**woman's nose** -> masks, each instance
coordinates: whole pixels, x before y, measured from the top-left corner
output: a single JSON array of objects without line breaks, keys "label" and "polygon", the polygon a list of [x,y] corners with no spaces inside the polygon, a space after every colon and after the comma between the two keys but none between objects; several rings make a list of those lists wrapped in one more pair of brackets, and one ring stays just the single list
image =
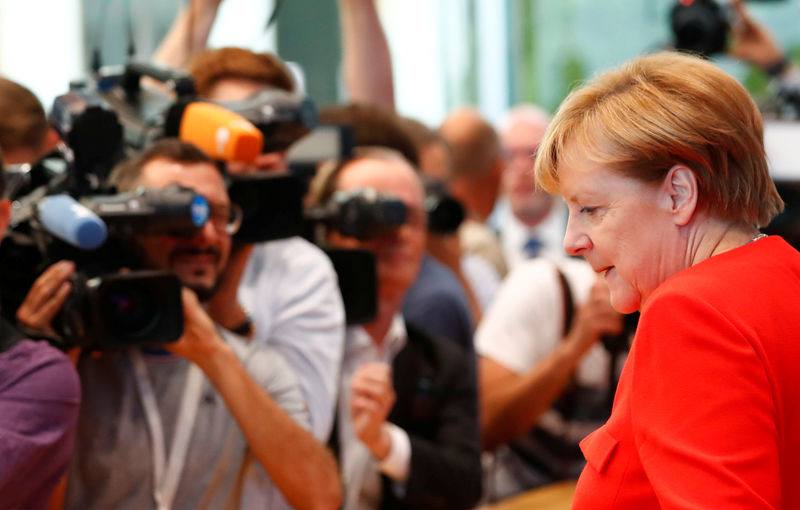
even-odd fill
[{"label": "woman's nose", "polygon": [[571,215],[568,221],[563,245],[566,253],[572,256],[577,256],[584,255],[592,246],[589,236],[582,230],[576,227]]}]

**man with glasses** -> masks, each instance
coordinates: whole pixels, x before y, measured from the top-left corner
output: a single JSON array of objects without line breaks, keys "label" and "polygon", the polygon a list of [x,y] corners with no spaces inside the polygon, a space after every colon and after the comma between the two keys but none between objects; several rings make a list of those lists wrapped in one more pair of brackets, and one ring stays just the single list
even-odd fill
[{"label": "man with glasses", "polygon": [[[97,353],[83,353],[77,364],[84,394],[74,453],[67,481],[66,508],[227,508],[228,504],[243,508],[334,508],[339,504],[335,493],[326,501],[315,500],[306,485],[336,480],[336,465],[331,455],[308,433],[308,414],[295,377],[282,357],[268,348],[238,336],[216,325],[202,305],[214,294],[231,249],[231,237],[238,227],[240,213],[230,202],[222,176],[210,159],[196,147],[176,140],[164,140],[115,168],[109,181],[124,192],[140,187],[163,188],[175,184],[189,188],[205,197],[211,209],[210,218],[194,237],[135,236],[130,243],[143,268],[171,270],[178,276],[183,286],[184,335],[175,343],[164,345],[162,349],[110,349]],[[59,289],[67,287],[72,268],[52,267],[43,276],[25,300],[30,303],[64,303]],[[259,488],[249,493],[245,487]]]},{"label": "man with glasses", "polygon": [[566,225],[566,212],[554,197],[542,190],[537,190],[531,175],[537,149],[550,120],[549,114],[537,106],[524,104],[513,107],[498,126],[505,166],[502,177],[502,189],[504,198],[501,204],[498,225],[504,255],[510,270],[526,259],[542,256],[558,259],[565,256],[562,245],[563,235]]},{"label": "man with glasses", "polygon": [[[208,304],[209,310],[222,325],[234,330],[251,328],[254,340],[277,350],[287,361],[296,375],[308,408],[312,433],[322,443],[327,441],[331,431],[344,341],[345,314],[336,274],[330,260],[320,249],[299,236],[247,245],[238,245],[234,247],[220,290]],[[195,56],[191,70],[198,92],[202,97],[226,105],[256,98],[261,94],[273,92],[295,94],[297,87],[287,67],[278,57],[268,54],[259,54],[240,48],[223,48],[201,52]],[[261,153],[251,165],[229,161],[226,168],[231,175],[267,172],[287,173],[286,146],[280,149],[273,143],[270,152]],[[322,485],[309,486],[309,491],[323,495],[329,491]],[[277,138],[284,141],[292,135],[299,135],[296,128],[287,133],[283,132]],[[277,132],[270,139],[274,142]]]}]

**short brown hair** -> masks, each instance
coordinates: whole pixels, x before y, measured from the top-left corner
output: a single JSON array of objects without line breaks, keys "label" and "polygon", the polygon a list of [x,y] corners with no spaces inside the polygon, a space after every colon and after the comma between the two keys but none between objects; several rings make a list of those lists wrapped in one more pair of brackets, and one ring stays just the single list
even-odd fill
[{"label": "short brown hair", "polygon": [[121,192],[131,191],[135,188],[143,169],[149,162],[159,159],[164,159],[180,163],[189,164],[206,163],[214,165],[214,160],[201,150],[193,145],[175,138],[167,138],[156,141],[152,146],[117,164],[112,171],[109,178],[109,183],[117,188]]},{"label": "short brown hair", "polygon": [[763,141],[763,122],[757,107],[744,88],[733,78],[712,64],[699,58],[677,53],[663,52],[635,59],[620,68],[601,75],[570,94],[562,104],[549,127],[540,147],[535,166],[537,183],[552,193],[559,188],[559,165],[569,147],[579,147],[590,160],[609,165],[623,175],[649,182],[661,181],[674,164],[684,164],[694,172],[698,180],[699,196],[698,207],[717,218],[759,227],[765,225],[782,210],[783,204],[769,175]]},{"label": "short brown hair", "polygon": [[0,147],[8,151],[15,149],[24,148],[36,151],[41,149],[48,127],[45,111],[36,96],[27,88],[15,82],[4,78],[0,78]]},{"label": "short brown hair", "polygon": [[351,103],[344,105],[338,105],[324,108],[320,113],[320,123],[324,125],[342,125],[351,126],[354,131],[354,145],[358,147],[385,147],[393,149],[401,154],[417,169],[419,161],[417,148],[402,119],[393,111],[384,107],[370,103]]},{"label": "short brown hair", "polygon": [[288,68],[282,60],[275,55],[264,53],[257,53],[241,48],[227,47],[222,49],[206,50],[197,54],[193,59],[190,65],[190,72],[195,82],[196,92],[200,95],[207,95],[216,83],[220,80],[228,78],[240,78],[262,83],[266,86],[292,92],[296,89],[295,83]]},{"label": "short brown hair", "polygon": [[418,152],[430,143],[441,143],[446,144],[446,142],[440,134],[423,123],[416,119],[408,117],[401,117],[400,120],[417,148]]}]

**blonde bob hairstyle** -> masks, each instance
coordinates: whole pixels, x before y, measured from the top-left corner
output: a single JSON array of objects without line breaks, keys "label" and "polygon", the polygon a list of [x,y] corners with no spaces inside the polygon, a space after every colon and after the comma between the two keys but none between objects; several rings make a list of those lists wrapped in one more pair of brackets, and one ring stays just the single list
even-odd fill
[{"label": "blonde bob hairstyle", "polygon": [[696,174],[699,191],[698,208],[719,219],[761,227],[765,225],[782,210],[783,204],[769,175],[763,143],[763,122],[757,107],[746,91],[736,80],[705,60],[683,54],[664,52],[634,59],[618,69],[603,74],[573,92],[564,100],[549,127],[539,149],[535,165],[536,184],[551,192],[557,192],[559,187],[559,164],[569,150],[578,149],[591,160],[606,165],[623,175],[647,182],[659,182],[674,164],[684,164]]}]

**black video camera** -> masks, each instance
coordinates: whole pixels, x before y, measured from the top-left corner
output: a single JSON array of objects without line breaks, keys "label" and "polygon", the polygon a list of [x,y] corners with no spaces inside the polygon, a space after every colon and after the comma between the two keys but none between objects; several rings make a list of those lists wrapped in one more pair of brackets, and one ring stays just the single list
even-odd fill
[{"label": "black video camera", "polygon": [[465,217],[465,212],[461,203],[450,195],[447,190],[445,184],[441,181],[429,178],[424,178],[424,182],[426,194],[424,204],[428,217],[428,231],[437,234],[451,234],[456,232],[463,221]]},{"label": "black video camera", "polygon": [[[695,53],[706,57],[725,52],[733,19],[733,13],[728,4],[721,3],[716,0],[678,0],[670,11],[670,22],[674,40],[674,46],[677,50]],[[757,0],[763,2],[776,0]]]},{"label": "black video camera", "polygon": [[229,102],[219,102],[220,105],[242,116],[258,128],[264,135],[263,153],[284,152],[304,136],[319,125],[316,108],[310,99],[278,89],[268,89],[257,93],[251,97],[241,101]]},{"label": "black video camera", "polygon": [[687,1],[676,2],[671,11],[670,19],[676,49],[699,54],[707,57],[724,51],[726,47],[730,28],[729,12],[715,0],[699,0]]},{"label": "black video camera", "polygon": [[[14,314],[38,275],[55,261],[65,259],[75,261],[76,271],[71,283],[73,288],[54,325],[60,337],[50,341],[61,347],[79,346],[93,348],[102,348],[144,343],[164,343],[178,340],[183,330],[180,281],[174,274],[163,271],[135,271],[139,263],[127,241],[133,235],[158,235],[193,236],[208,220],[209,206],[203,197],[189,189],[174,186],[163,189],[141,189],[130,193],[79,197],[78,201],[66,193],[48,194],[48,188],[41,187],[26,195],[15,199],[10,227],[0,247],[0,267],[14,269],[0,272],[3,291],[3,312]],[[119,274],[121,268],[134,269],[131,273]]]},{"label": "black video camera", "polygon": [[407,208],[402,201],[390,195],[379,193],[370,188],[366,188],[347,192],[340,191],[335,192],[327,203],[307,209],[306,214],[307,219],[314,223],[323,224],[326,228],[336,230],[345,236],[365,240],[382,236],[398,228],[407,221]]},{"label": "black video camera", "polygon": [[88,348],[100,348],[121,347],[144,344],[162,344],[176,341],[183,333],[183,321],[180,282],[175,274],[165,271],[139,271],[125,274],[110,274],[99,277],[90,278],[79,272],[72,280],[72,291],[62,307],[59,318],[61,334],[67,347],[76,346]]}]

